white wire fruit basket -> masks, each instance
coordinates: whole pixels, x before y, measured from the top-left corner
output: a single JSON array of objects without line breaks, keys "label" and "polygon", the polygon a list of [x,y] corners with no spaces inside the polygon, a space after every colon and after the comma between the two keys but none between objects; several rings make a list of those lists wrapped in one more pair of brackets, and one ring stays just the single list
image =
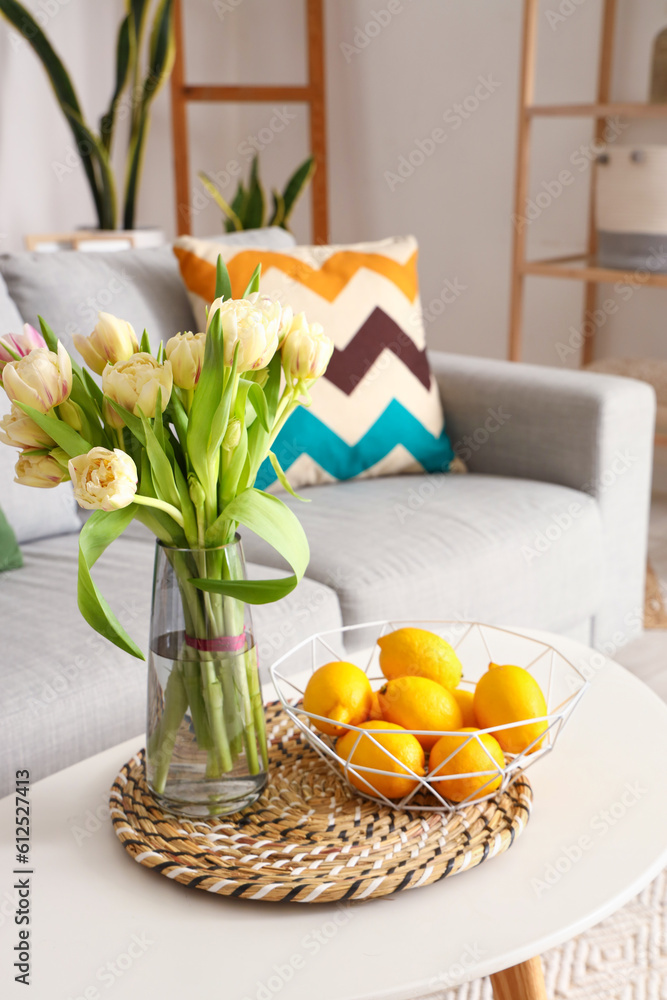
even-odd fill
[{"label": "white wire fruit basket", "polygon": [[[429,812],[451,813],[488,800],[502,793],[516,776],[553,750],[557,739],[588,686],[584,676],[565,656],[549,643],[506,629],[477,622],[437,620],[420,621],[382,620],[318,633],[303,641],[277,660],[270,668],[271,678],[283,708],[310,744],[327,762],[340,779],[347,780],[357,794],[395,809]],[[380,668],[377,640],[393,631],[406,627],[428,630],[446,640],[455,650],[464,670],[459,688],[472,690],[491,663],[519,666],[530,672],[540,686],[546,700],[547,714],[529,721],[546,724],[545,730],[519,754],[505,753],[505,767],[492,761],[479,737],[524,725],[527,720],[470,732],[464,744],[476,739],[489,764],[489,770],[447,775],[442,770],[463,747],[463,742],[430,773],[419,774],[381,745],[375,737],[394,730],[377,728],[370,730],[340,723],[341,728],[359,735],[347,760],[336,753],[336,740],[316,730],[315,723],[332,721],[304,710],[302,702],[308,680],[318,668],[333,661],[353,662],[367,674],[373,691],[377,691],[388,681]],[[410,779],[411,790],[400,799],[386,797],[371,784],[376,776],[395,778],[396,772],[361,765],[350,760],[361,738],[370,740],[400,768],[401,775]],[[452,801],[446,797],[447,781],[487,776],[487,781],[460,801]],[[429,734],[437,737],[462,734],[445,730]],[[425,730],[406,730],[416,736],[424,734]],[[311,663],[304,669],[304,657]]]}]

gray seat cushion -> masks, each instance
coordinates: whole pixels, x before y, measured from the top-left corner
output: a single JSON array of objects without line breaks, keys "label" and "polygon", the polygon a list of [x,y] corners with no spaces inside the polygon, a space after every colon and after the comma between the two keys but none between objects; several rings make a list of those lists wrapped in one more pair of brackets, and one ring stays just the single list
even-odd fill
[{"label": "gray seat cushion", "polygon": [[[24,568],[0,574],[0,609],[9,629],[5,630],[0,657],[0,683],[2,687],[2,725],[0,729],[0,797],[9,792],[15,768],[29,767],[33,781],[145,731],[146,666],[101,638],[85,623],[76,606],[77,536],[64,535],[23,546]],[[154,539],[139,526],[133,527],[102,556],[94,572],[97,583],[123,625],[143,649],[147,651],[152,578]],[[338,628],[341,623],[337,597],[330,588],[304,578],[297,590],[278,603],[253,609],[253,618],[263,681],[268,679],[268,666],[283,653],[315,631]],[[256,577],[276,575],[273,569],[250,565],[249,574]],[[295,662],[294,670],[307,665]]]},{"label": "gray seat cushion", "polygon": [[[312,502],[304,505],[288,498],[306,530],[312,551],[307,575],[337,591],[345,625],[387,618],[411,619],[444,618],[474,619],[507,625],[567,631],[596,613],[603,595],[602,565],[603,531],[597,503],[586,494],[552,484],[492,476],[451,474],[384,478],[313,487],[300,492]],[[255,537],[244,543],[249,558],[275,564],[277,557]]]},{"label": "gray seat cushion", "polygon": [[145,327],[154,346],[165,335],[170,336],[175,332],[194,329],[194,319],[171,247],[155,249],[88,253],[76,251],[49,253],[32,252],[0,255],[0,272],[12,297],[25,321],[39,327],[38,315],[46,320],[74,358],[80,358],[72,343],[72,334],[88,335],[96,324],[98,311],[109,312],[132,323],[139,337]]}]

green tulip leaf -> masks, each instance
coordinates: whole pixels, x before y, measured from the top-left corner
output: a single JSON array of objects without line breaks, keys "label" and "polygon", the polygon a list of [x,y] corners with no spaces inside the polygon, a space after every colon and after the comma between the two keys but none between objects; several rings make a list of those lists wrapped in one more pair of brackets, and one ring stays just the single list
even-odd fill
[{"label": "green tulip leaf", "polygon": [[84,525],[79,536],[78,600],[79,609],[85,620],[101,635],[123,650],[140,659],[145,659],[141,650],[125,631],[98,590],[91,576],[92,567],[108,546],[123,533],[135,515],[137,506],[132,504],[122,509],[110,512],[98,510],[94,512]]},{"label": "green tulip leaf", "polygon": [[219,544],[216,537],[225,537],[230,522],[242,524],[271,545],[292,568],[293,574],[284,578],[260,581],[197,579],[190,580],[199,589],[236,598],[251,604],[269,603],[279,599],[292,591],[303,577],[309,561],[309,548],[305,533],[296,515],[278,497],[251,487],[240,494],[226,506],[218,519],[208,530],[206,536],[207,545]]},{"label": "green tulip leaf", "polygon": [[91,443],[85,439],[75,430],[62,420],[51,414],[45,414],[26,404],[17,401],[18,407],[55,441],[71,458],[86,453],[92,449]]},{"label": "green tulip leaf", "polygon": [[247,298],[252,294],[259,293],[261,272],[261,263],[257,265],[245,290],[242,297]]},{"label": "green tulip leaf", "polygon": [[220,253],[217,258],[216,269],[216,279],[215,298],[221,298],[227,300],[232,298],[231,282],[226,264]]},{"label": "green tulip leaf", "polygon": [[277,457],[271,450],[268,456],[271,464],[282,487],[292,496],[302,502],[310,503],[311,502],[309,498],[305,498],[296,493],[292,487]]}]

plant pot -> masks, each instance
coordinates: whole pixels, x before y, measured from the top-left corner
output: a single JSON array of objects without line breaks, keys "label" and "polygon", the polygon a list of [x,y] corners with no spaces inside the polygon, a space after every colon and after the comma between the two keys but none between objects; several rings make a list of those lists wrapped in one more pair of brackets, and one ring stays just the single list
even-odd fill
[{"label": "plant pot", "polygon": [[87,252],[158,248],[166,243],[164,232],[156,227],[147,227],[130,230],[104,230],[85,227],[81,227],[71,232],[32,235],[28,235],[23,239],[28,251],[52,252],[63,250],[78,250]]},{"label": "plant pot", "polygon": [[148,674],[147,754],[146,761],[147,780],[153,794],[169,809],[187,816],[216,816],[238,811],[256,801],[266,783],[268,759],[263,705],[250,609],[239,600],[198,590],[190,581],[194,578],[244,580],[247,575],[239,536],[232,543],[213,549],[174,549],[157,542],[155,564]]}]

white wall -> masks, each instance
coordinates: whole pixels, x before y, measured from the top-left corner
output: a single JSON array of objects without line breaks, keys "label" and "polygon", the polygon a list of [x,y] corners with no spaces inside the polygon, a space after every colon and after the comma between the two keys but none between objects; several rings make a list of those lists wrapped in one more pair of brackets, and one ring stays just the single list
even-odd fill
[{"label": "white wall", "polygon": [[[430,344],[454,351],[502,357],[506,348],[521,13],[520,0],[327,0],[327,64],[329,113],[331,239],[341,241],[379,238],[393,233],[414,232],[420,240],[422,292]],[[82,170],[76,166],[59,179],[53,166],[64,163],[72,142],[33,53],[2,25],[0,29],[0,250],[19,249],[23,233],[65,229],[94,220]],[[186,0],[187,74],[191,82],[270,81],[301,82],[304,77],[302,0]],[[535,130],[532,196],[566,168],[577,178],[529,227],[530,250],[535,254],[565,253],[582,247],[589,172],[571,163],[579,145],[591,142],[591,123],[571,120],[539,122]],[[97,119],[111,90],[113,31],[123,5],[121,0],[29,0],[32,10],[51,12],[46,29],[77,82],[86,110]],[[539,100],[587,100],[593,98],[600,0],[544,0],[540,17]],[[195,170],[222,171],[231,159],[249,163],[247,139],[269,126],[273,107],[201,105],[190,110],[195,233],[209,233],[220,228],[218,211],[203,201]],[[581,288],[573,283],[528,279],[525,358],[549,364],[577,364],[577,356],[560,351],[581,319]],[[620,0],[615,97],[645,99],[652,37],[667,23],[666,0]],[[664,291],[640,290],[600,331],[600,353],[663,355]],[[158,223],[171,235],[175,227],[168,93],[156,101],[139,209],[139,224]],[[280,185],[308,150],[304,109],[290,109],[296,116],[263,150],[262,171],[268,186]],[[442,140],[410,175],[396,181],[399,168],[436,129]],[[667,141],[667,129],[662,122],[628,127],[619,141]],[[295,214],[294,227],[299,239],[309,239],[309,207],[306,199]],[[574,12],[550,26],[547,14],[568,6]],[[460,291],[444,306],[439,299],[448,282]],[[487,81],[484,101],[473,97],[481,81]],[[463,120],[456,105],[476,106]]]}]

